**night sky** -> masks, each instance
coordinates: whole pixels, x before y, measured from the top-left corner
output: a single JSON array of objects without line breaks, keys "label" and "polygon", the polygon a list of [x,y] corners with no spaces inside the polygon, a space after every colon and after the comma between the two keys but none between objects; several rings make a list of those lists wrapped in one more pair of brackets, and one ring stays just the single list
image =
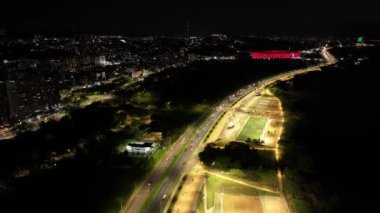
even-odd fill
[{"label": "night sky", "polygon": [[190,24],[190,32],[194,34],[211,33],[219,32],[244,35],[257,34],[297,35],[302,34],[313,35],[360,34],[379,34],[380,25],[379,0],[296,0],[290,1],[280,0],[228,0],[149,0],[110,0],[106,1],[92,0],[57,0],[53,1],[39,0],[14,0],[7,3],[1,2],[0,27],[9,30],[54,30],[69,30],[93,32],[97,31],[110,32],[180,35],[186,33],[186,22]]}]

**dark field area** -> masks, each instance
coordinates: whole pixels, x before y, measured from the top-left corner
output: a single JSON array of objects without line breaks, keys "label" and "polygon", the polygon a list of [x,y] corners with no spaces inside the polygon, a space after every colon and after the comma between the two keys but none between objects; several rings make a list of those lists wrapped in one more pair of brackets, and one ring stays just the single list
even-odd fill
[{"label": "dark field area", "polygon": [[373,47],[371,48],[344,48],[331,51],[339,58],[345,58],[335,67],[326,68],[320,73],[312,73],[304,76],[300,76],[291,81],[278,83],[273,89],[276,95],[280,97],[286,112],[286,127],[280,143],[283,149],[282,162],[285,173],[284,181],[285,193],[295,212],[378,212],[379,188],[378,157],[379,153],[380,105],[378,101],[379,85],[378,74],[380,63],[377,59],[380,49]]},{"label": "dark field area", "polygon": [[161,102],[166,101],[170,101],[174,104],[190,104],[206,102],[212,103],[223,98],[223,97],[248,84],[277,73],[298,68],[302,68],[317,62],[308,62],[300,60],[268,60],[256,61],[249,59],[243,60],[220,62],[216,61],[202,62],[195,63],[184,68],[170,69],[156,75],[151,76],[144,80],[142,84],[133,89],[129,90],[130,94],[143,90],[153,92]]}]

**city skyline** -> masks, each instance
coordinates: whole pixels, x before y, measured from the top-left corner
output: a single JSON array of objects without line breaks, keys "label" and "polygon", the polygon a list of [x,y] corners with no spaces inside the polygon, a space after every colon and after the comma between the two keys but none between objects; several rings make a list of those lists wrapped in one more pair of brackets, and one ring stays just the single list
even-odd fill
[{"label": "city skyline", "polygon": [[159,213],[222,212],[259,213],[369,212],[377,208],[378,193],[376,165],[377,159],[377,135],[380,117],[377,100],[380,41],[380,26],[379,3],[373,0],[249,1],[209,0],[156,1],[42,0],[15,0],[1,5],[0,25],[0,212],[28,212]]}]

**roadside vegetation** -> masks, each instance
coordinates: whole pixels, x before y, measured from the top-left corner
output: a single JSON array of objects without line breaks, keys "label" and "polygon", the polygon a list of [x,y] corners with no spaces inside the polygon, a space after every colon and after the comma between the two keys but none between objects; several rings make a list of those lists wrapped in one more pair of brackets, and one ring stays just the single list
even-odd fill
[{"label": "roadside vegetation", "polygon": [[274,153],[273,151],[257,150],[253,148],[248,144],[243,142],[230,142],[223,147],[219,147],[212,143],[208,144],[203,151],[199,153],[199,157],[203,164],[207,166],[210,170],[219,172],[221,170],[224,174],[234,178],[237,178],[264,185],[277,189],[276,169],[276,165]]}]

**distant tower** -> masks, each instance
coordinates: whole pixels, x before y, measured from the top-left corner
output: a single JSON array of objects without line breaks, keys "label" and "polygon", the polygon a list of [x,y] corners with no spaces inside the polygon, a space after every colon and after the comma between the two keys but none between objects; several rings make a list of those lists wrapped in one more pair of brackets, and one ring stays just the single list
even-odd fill
[{"label": "distant tower", "polygon": [[8,97],[6,87],[6,83],[2,81],[0,81],[0,126],[3,124],[8,122],[9,116],[9,110]]},{"label": "distant tower", "polygon": [[5,39],[6,35],[4,30],[2,29],[0,29],[0,45],[4,45],[5,43]]},{"label": "distant tower", "polygon": [[7,94],[8,98],[9,108],[10,111],[9,112],[11,123],[13,120],[13,119],[18,117],[19,109],[18,109],[19,107],[17,93],[17,86],[15,81],[9,81],[9,79],[6,83]]},{"label": "distant tower", "polygon": [[190,26],[189,22],[186,22],[186,37],[189,38],[190,36]]},{"label": "distant tower", "polygon": [[192,15],[193,14],[191,10],[192,10],[191,3],[192,5],[192,1],[190,0],[186,0],[186,3],[184,5],[185,9],[184,7],[185,21],[186,19],[185,28],[186,32],[185,33],[185,37],[190,38],[190,23],[189,23],[191,19]]}]

